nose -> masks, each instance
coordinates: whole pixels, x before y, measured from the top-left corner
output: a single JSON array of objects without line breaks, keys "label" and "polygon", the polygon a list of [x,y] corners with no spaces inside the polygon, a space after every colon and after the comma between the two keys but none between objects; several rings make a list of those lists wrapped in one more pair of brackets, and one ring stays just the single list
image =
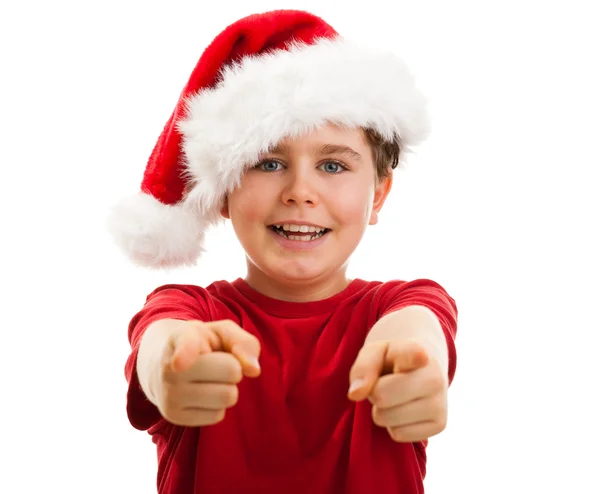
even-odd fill
[{"label": "nose", "polygon": [[318,202],[318,195],[315,188],[316,185],[309,175],[308,170],[290,170],[287,177],[287,181],[282,192],[282,201],[287,205],[302,205],[315,206]]}]

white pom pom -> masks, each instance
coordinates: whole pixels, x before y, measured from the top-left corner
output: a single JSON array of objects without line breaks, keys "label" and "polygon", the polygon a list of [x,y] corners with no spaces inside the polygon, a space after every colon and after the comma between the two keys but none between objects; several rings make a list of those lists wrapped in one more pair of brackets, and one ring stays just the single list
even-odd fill
[{"label": "white pom pom", "polygon": [[172,205],[165,205],[149,194],[141,192],[118,202],[108,218],[108,228],[119,247],[134,263],[142,267],[165,268],[194,265],[203,250],[204,233],[207,222],[182,204]]}]

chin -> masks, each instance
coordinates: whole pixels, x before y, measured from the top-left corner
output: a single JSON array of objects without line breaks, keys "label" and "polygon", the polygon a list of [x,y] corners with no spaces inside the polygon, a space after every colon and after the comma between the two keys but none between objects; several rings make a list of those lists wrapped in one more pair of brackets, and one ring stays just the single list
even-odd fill
[{"label": "chin", "polygon": [[282,266],[278,266],[271,272],[278,278],[290,282],[308,282],[320,278],[325,274],[326,270],[313,265],[309,266],[298,265],[297,263],[289,263],[293,265],[286,264],[282,269]]}]

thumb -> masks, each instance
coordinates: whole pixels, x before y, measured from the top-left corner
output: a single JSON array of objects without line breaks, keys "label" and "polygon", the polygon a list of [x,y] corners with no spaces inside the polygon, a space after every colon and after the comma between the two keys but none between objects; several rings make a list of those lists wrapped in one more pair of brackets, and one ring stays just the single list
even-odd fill
[{"label": "thumb", "polygon": [[177,333],[171,341],[171,352],[169,360],[171,369],[175,372],[180,372],[189,369],[194,363],[199,355],[211,352],[211,340],[215,339],[205,327],[204,323],[197,321],[186,321],[186,325],[182,330]]},{"label": "thumb", "polygon": [[350,387],[348,391],[348,398],[354,401],[360,401],[366,399],[370,394],[378,379],[383,372],[385,363],[385,357],[390,343],[386,341],[377,341],[370,343],[366,343],[360,351],[350,372]]},{"label": "thumb", "polygon": [[208,323],[205,325],[219,338],[219,348],[212,348],[216,350],[223,350],[230,353],[236,357],[242,366],[242,372],[248,377],[257,377],[261,371],[259,361],[261,347],[259,341],[255,336],[241,328],[238,324],[230,320],[222,320]]}]

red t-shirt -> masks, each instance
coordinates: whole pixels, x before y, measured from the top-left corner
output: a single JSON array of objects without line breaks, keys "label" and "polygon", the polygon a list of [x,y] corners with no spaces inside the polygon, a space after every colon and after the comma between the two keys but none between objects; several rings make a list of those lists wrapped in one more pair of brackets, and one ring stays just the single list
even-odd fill
[{"label": "red t-shirt", "polygon": [[[439,284],[429,280],[373,282],[356,279],[342,292],[325,300],[303,303],[286,302],[269,298],[252,289],[243,279],[232,282],[219,281],[205,288],[186,285],[169,285],[158,288],[148,296],[145,306],[131,321],[129,331],[132,352],[126,364],[128,418],[135,428],[148,431],[157,447],[158,457],[157,485],[159,494],[234,494],[322,494],[423,493],[427,441],[416,443],[395,443],[386,430],[373,424],[369,400],[358,403],[348,401],[349,372],[370,328],[386,313],[411,305],[423,305],[436,312],[445,333],[449,352],[449,381],[453,378],[456,365],[455,339],[457,323],[457,309],[454,301]],[[163,318],[209,321],[231,319],[258,338],[261,344],[261,377],[243,379],[239,386],[239,401],[219,424],[196,428],[176,426],[164,420],[141,390],[135,369],[139,339],[150,323]]]}]

